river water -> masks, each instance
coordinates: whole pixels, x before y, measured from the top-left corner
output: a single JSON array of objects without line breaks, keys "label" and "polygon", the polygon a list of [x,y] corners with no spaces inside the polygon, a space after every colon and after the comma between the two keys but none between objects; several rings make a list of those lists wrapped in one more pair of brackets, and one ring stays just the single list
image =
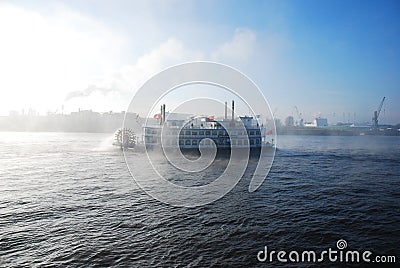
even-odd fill
[{"label": "river water", "polygon": [[[320,251],[336,247],[336,243],[340,238],[346,240],[348,248],[361,251],[369,250],[375,255],[393,255],[399,257],[398,253],[400,242],[400,138],[395,137],[278,136],[278,148],[272,169],[261,187],[256,192],[248,193],[250,174],[246,173],[244,177],[232,191],[219,200],[204,206],[193,208],[182,208],[166,205],[150,197],[138,187],[130,176],[121,151],[111,146],[112,136],[108,134],[46,133],[20,133],[2,132],[0,139],[0,266],[109,266],[152,267],[211,266],[250,267],[263,265],[257,259],[257,253],[267,247],[273,250],[311,250]],[[135,164],[140,168],[143,155],[137,152]],[[297,262],[294,267],[311,265]],[[283,265],[275,260],[274,266]],[[186,179],[178,177],[177,181]]]}]

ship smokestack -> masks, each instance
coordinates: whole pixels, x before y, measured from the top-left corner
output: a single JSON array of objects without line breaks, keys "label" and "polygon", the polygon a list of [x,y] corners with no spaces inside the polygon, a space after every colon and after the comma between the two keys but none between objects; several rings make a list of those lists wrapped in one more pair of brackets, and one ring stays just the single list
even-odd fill
[{"label": "ship smokestack", "polygon": [[160,120],[160,126],[162,124],[163,112],[163,105],[161,105],[160,116],[161,117]]},{"label": "ship smokestack", "polygon": [[234,100],[232,100],[232,121],[234,121]]},{"label": "ship smokestack", "polygon": [[165,117],[166,111],[165,113],[166,107],[165,103],[164,105],[163,103],[163,110],[162,119],[162,123],[165,123]]},{"label": "ship smokestack", "polygon": [[227,102],[225,102],[225,115],[224,119],[227,120],[227,108],[228,110],[227,106]]}]

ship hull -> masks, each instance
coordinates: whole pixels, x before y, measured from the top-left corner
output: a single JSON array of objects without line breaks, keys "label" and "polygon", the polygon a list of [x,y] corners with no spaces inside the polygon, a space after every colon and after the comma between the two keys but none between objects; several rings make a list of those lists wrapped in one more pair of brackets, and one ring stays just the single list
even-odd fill
[{"label": "ship hull", "polygon": [[[199,147],[195,148],[188,148],[180,147],[182,148],[172,147],[165,147],[163,148],[159,146],[150,145],[146,146],[142,144],[137,144],[133,151],[141,152],[145,152],[145,151],[153,153],[161,152],[165,151],[170,152],[174,152],[178,153],[180,152],[185,155],[201,155],[201,151],[205,153],[215,151],[211,148],[204,148],[200,151]],[[245,148],[246,147],[240,148],[235,148],[239,153],[239,155],[243,154],[243,156],[247,154],[247,151],[250,156],[259,156],[262,149],[266,151],[269,154],[273,153],[276,148],[272,145],[266,145],[262,147],[261,146],[257,147]],[[230,157],[231,153],[231,147],[225,147],[223,148],[217,148],[216,156]]]}]

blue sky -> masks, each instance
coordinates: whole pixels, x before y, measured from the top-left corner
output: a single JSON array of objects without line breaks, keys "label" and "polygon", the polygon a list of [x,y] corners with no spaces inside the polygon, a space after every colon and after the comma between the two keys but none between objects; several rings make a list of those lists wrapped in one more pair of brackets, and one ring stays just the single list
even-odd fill
[{"label": "blue sky", "polygon": [[[269,101],[271,107],[282,120],[293,113],[293,107],[297,106],[307,121],[320,114],[333,123],[340,121],[369,121],[383,96],[387,97],[381,119],[381,123],[400,123],[400,117],[400,43],[400,3],[396,1],[174,1],[3,1],[0,5],[0,32],[6,42],[0,43],[0,56],[6,59],[0,63],[0,71],[5,79],[0,79],[1,114],[13,109],[60,110],[62,104],[68,112],[78,108],[100,110],[125,110],[134,89],[157,72],[171,65],[194,60],[211,60],[231,65],[251,77],[260,87]],[[86,90],[91,86],[102,90]],[[69,99],[65,96],[76,96]]]}]

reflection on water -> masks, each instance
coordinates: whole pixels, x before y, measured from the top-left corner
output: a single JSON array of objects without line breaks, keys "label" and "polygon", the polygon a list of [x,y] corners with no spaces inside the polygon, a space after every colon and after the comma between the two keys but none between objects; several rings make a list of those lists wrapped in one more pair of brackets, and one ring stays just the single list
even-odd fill
[{"label": "reflection on water", "polygon": [[[277,155],[269,176],[257,192],[249,193],[248,186],[252,175],[251,168],[247,170],[244,177],[232,191],[220,200],[206,206],[194,208],[176,208],[161,203],[146,195],[135,183],[129,175],[120,149],[106,145],[111,135],[101,134],[29,133],[0,133],[0,266],[43,265],[86,265],[173,266],[181,265],[202,266],[218,265],[233,266],[258,266],[256,255],[266,245],[277,250],[294,250],[334,248],[337,240],[345,239],[351,249],[369,250],[377,254],[396,255],[400,241],[400,139],[396,137],[311,137],[287,136],[279,137]],[[179,184],[202,185],[209,177],[200,175],[188,177],[169,174],[171,180]],[[224,160],[217,160],[213,167],[216,173],[223,171]],[[143,154],[131,152],[139,169]]]}]

